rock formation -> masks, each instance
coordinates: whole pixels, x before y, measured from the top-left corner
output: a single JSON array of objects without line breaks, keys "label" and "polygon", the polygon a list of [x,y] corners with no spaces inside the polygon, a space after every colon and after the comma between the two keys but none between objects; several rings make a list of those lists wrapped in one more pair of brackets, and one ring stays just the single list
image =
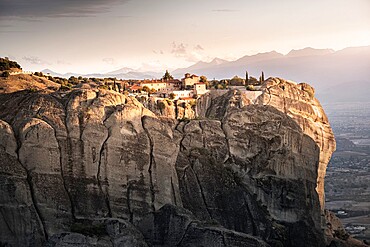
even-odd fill
[{"label": "rock formation", "polygon": [[[107,90],[76,89],[66,94],[58,91],[53,93],[24,91],[0,95],[0,218],[0,244],[14,246],[76,246],[81,243],[90,246],[112,246],[124,243],[128,246],[171,246],[175,243],[179,246],[215,245],[220,246],[325,246],[325,240],[321,225],[321,212],[318,194],[315,189],[321,178],[323,155],[328,158],[335,144],[329,143],[331,130],[324,113],[316,100],[308,98],[301,86],[271,78],[265,86],[264,92],[254,103],[236,91],[198,102],[204,105],[198,112],[203,120],[181,120],[160,117],[147,109],[134,98]],[[293,92],[279,99],[274,90],[282,83]]]},{"label": "rock formation", "polygon": [[336,146],[334,136],[326,115],[318,100],[314,96],[314,89],[309,85],[305,83],[298,84],[294,82],[278,78],[270,78],[263,83],[261,88],[262,94],[253,101],[249,100],[241,91],[231,91],[225,95],[209,94],[201,98],[198,104],[198,113],[201,117],[223,119],[229,107],[236,107],[240,108],[248,104],[268,105],[272,106],[291,117],[301,128],[303,132],[312,138],[316,143],[320,149],[320,154],[317,183],[317,191],[319,195],[320,203],[322,210],[324,210],[325,199],[324,188],[324,180],[327,166]]},{"label": "rock formation", "polygon": [[196,113],[194,107],[195,109],[196,99],[192,100],[189,102],[182,100],[176,100],[172,101],[167,99],[159,100],[161,99],[157,100],[151,97],[147,98],[149,99],[145,99],[141,100],[144,106],[150,110],[154,113],[159,116],[176,119],[192,119],[196,118]]}]

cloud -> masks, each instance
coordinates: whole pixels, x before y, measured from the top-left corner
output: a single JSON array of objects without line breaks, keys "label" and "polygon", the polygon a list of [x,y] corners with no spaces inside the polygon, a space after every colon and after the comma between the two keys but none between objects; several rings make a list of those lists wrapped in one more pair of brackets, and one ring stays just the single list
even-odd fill
[{"label": "cloud", "polygon": [[158,54],[163,55],[164,54],[163,50],[158,50],[158,51],[156,50],[152,50],[152,51],[154,54]]},{"label": "cloud", "polygon": [[102,59],[102,61],[110,65],[112,65],[116,64],[116,62],[114,58],[106,58]]},{"label": "cloud", "polygon": [[194,49],[197,50],[204,50],[204,49],[201,45],[197,44],[199,45],[194,46]]},{"label": "cloud", "polygon": [[23,61],[24,59],[25,61],[31,63],[29,64],[44,65],[51,65],[51,63],[41,59],[38,57],[34,56],[30,56],[26,57],[27,56],[23,57]]},{"label": "cloud", "polygon": [[181,57],[187,54],[187,45],[182,43],[178,44],[175,43],[177,42],[173,42],[172,44],[172,48],[171,52],[173,55],[174,53],[176,57]]},{"label": "cloud", "polygon": [[196,62],[202,60],[207,57],[204,54],[204,48],[200,45],[199,44],[194,46],[191,48],[190,49],[188,44],[181,43],[177,44],[176,42],[173,42],[172,45],[171,53],[175,55],[175,57],[181,58],[185,58],[186,61],[191,62]]},{"label": "cloud", "polygon": [[99,13],[108,12],[113,5],[124,4],[130,0],[0,0],[0,17],[3,19],[11,17],[18,18],[30,18],[57,17],[83,17],[92,16]]}]

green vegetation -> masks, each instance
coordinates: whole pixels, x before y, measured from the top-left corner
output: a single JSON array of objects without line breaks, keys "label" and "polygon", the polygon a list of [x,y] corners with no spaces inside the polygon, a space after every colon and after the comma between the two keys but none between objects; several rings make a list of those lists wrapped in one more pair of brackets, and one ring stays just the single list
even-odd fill
[{"label": "green vegetation", "polygon": [[169,99],[174,100],[175,98],[175,94],[174,93],[170,93],[169,95]]},{"label": "green vegetation", "polygon": [[150,92],[150,91],[149,87],[145,86],[142,88],[142,91],[144,91],[148,93]]},{"label": "green vegetation", "polygon": [[[79,79],[73,76],[72,76],[68,79],[69,83],[70,83],[75,85],[79,83]],[[82,81],[82,76],[81,79]]]},{"label": "green vegetation", "polygon": [[197,103],[197,100],[191,100],[190,99],[189,104],[193,109],[196,105]]},{"label": "green vegetation", "polygon": [[258,85],[261,83],[254,77],[250,76],[248,82],[249,85]]},{"label": "green vegetation", "polygon": [[235,76],[230,80],[229,84],[235,86],[240,86],[245,84],[245,83],[244,79],[241,78],[237,76]]},{"label": "green vegetation", "polygon": [[0,75],[5,78],[9,77],[10,73],[7,71],[5,71]]},{"label": "green vegetation", "polygon": [[167,80],[173,80],[174,79],[172,75],[168,72],[168,71],[167,69],[163,77],[162,78],[162,79]]},{"label": "green vegetation", "polygon": [[207,77],[203,75],[201,76],[200,77],[200,82],[206,83],[207,81]]},{"label": "green vegetation", "polygon": [[158,100],[157,105],[161,112],[162,111],[166,108],[166,107],[165,103],[163,101],[159,101]]},{"label": "green vegetation", "polygon": [[252,85],[247,85],[246,88],[248,91],[256,91],[256,88]]},{"label": "green vegetation", "polygon": [[228,88],[229,81],[227,80],[220,80],[220,81],[213,79],[215,80],[210,81],[209,87],[211,88],[220,89],[224,89]]},{"label": "green vegetation", "polygon": [[4,58],[0,58],[0,71],[3,71],[13,69],[22,69],[20,65],[17,62],[9,60],[10,59],[6,57]]},{"label": "green vegetation", "polygon": [[99,84],[98,89],[103,89],[108,90],[108,86],[106,85],[100,85]]},{"label": "green vegetation", "polygon": [[60,90],[65,91],[71,90],[73,85],[67,82],[68,83],[62,83],[60,87]]},{"label": "green vegetation", "polygon": [[42,72],[34,72],[35,77],[36,76],[43,77],[44,76]]},{"label": "green vegetation", "polygon": [[172,105],[172,101],[171,100],[166,98],[165,101],[166,101],[168,105]]}]

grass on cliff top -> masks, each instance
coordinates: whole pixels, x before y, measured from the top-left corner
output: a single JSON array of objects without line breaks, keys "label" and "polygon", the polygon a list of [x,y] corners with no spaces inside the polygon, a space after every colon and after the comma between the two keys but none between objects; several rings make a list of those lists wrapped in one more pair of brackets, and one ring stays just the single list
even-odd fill
[{"label": "grass on cliff top", "polygon": [[48,89],[57,90],[60,86],[60,85],[45,78],[46,77],[41,77],[33,75],[24,74],[20,74],[18,75],[11,75],[5,78],[4,77],[0,77],[0,93],[12,93],[17,91],[26,90],[39,90]]}]

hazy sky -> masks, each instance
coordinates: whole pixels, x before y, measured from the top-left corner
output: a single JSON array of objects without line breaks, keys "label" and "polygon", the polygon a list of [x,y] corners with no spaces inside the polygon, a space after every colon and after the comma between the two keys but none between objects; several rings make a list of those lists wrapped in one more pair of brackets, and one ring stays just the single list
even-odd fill
[{"label": "hazy sky", "polygon": [[185,0],[73,0],[0,0],[0,57],[7,56],[18,61],[25,70],[40,70],[48,68],[58,72],[76,72],[83,73],[111,71],[122,67],[139,68],[146,70],[162,70],[188,66],[199,60],[208,61],[215,57],[227,59],[234,59],[247,55],[274,50],[285,54],[291,50],[307,47],[340,49],[351,46],[370,45],[370,0]]}]

